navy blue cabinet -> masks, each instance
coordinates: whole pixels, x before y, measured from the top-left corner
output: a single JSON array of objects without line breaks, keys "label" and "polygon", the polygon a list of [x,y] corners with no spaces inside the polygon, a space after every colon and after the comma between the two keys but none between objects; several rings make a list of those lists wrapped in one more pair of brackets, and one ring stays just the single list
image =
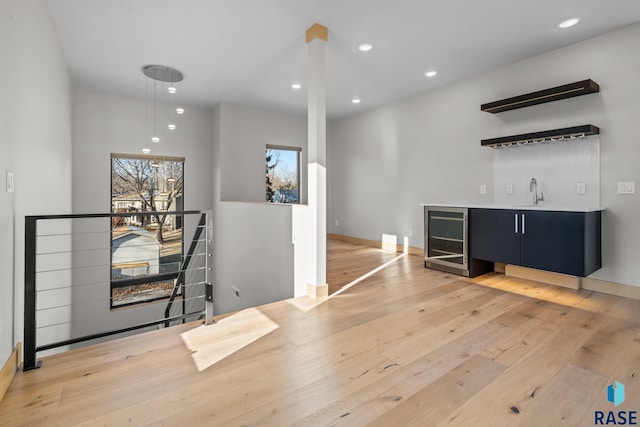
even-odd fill
[{"label": "navy blue cabinet", "polygon": [[469,257],[481,260],[498,262],[584,277],[592,273],[601,267],[601,212],[571,212],[527,210],[479,209],[469,209]]},{"label": "navy blue cabinet", "polygon": [[519,232],[519,211],[496,209],[469,209],[469,226],[470,232],[469,241],[471,258],[488,261],[520,265],[520,243],[521,238]]}]

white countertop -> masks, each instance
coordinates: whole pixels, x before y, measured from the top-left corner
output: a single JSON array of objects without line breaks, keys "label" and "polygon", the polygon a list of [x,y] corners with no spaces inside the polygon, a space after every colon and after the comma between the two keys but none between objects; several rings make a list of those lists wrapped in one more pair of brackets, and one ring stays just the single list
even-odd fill
[{"label": "white countertop", "polygon": [[440,208],[466,208],[489,209],[529,210],[550,211],[577,212],[593,212],[606,210],[604,207],[593,207],[589,208],[585,207],[550,206],[517,205],[492,205],[472,204],[456,203],[458,204],[450,203],[421,203],[420,206],[426,206]]}]

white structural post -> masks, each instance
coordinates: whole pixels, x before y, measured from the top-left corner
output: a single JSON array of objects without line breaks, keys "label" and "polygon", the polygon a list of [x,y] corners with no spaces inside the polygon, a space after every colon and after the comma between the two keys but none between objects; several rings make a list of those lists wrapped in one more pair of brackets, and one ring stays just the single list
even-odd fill
[{"label": "white structural post", "polygon": [[328,297],[328,288],[326,280],[326,106],[325,83],[325,50],[328,33],[327,28],[316,23],[305,32],[308,51],[308,191],[308,207],[294,207],[293,214],[295,251],[295,296],[306,294],[316,299]]}]

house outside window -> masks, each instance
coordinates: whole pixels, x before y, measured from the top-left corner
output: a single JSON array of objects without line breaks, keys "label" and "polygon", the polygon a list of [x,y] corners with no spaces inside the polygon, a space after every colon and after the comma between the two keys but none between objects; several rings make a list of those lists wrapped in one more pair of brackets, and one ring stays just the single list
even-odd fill
[{"label": "house outside window", "polygon": [[301,148],[275,145],[267,145],[265,152],[265,167],[266,201],[270,203],[275,203],[296,204],[300,203],[300,162]]},{"label": "house outside window", "polygon": [[[130,213],[134,215],[112,218],[110,238],[111,242],[111,308],[143,303],[168,298],[173,288],[174,279],[178,276],[183,257],[183,249],[182,216],[170,213],[183,210],[183,181],[184,158],[178,158],[112,154],[111,163],[111,213]],[[148,214],[144,212],[158,212],[155,214]]]}]

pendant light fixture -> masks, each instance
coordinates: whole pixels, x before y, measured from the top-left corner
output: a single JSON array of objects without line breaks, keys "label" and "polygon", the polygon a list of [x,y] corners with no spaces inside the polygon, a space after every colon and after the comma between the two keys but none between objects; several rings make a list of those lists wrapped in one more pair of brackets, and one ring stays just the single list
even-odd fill
[{"label": "pendant light fixture", "polygon": [[[185,110],[181,107],[176,108],[177,102],[176,97],[180,94],[177,85],[183,80],[184,76],[180,71],[170,67],[158,65],[147,65],[142,68],[143,74],[148,77],[145,94],[145,100],[147,135],[147,139],[143,151],[144,154],[149,154],[151,150],[148,143],[149,139],[153,144],[159,144],[165,137],[164,129],[171,131],[175,131],[177,127],[176,120],[176,114],[182,115]],[[148,84],[151,80],[153,85]],[[168,108],[165,106],[169,104]]]}]

